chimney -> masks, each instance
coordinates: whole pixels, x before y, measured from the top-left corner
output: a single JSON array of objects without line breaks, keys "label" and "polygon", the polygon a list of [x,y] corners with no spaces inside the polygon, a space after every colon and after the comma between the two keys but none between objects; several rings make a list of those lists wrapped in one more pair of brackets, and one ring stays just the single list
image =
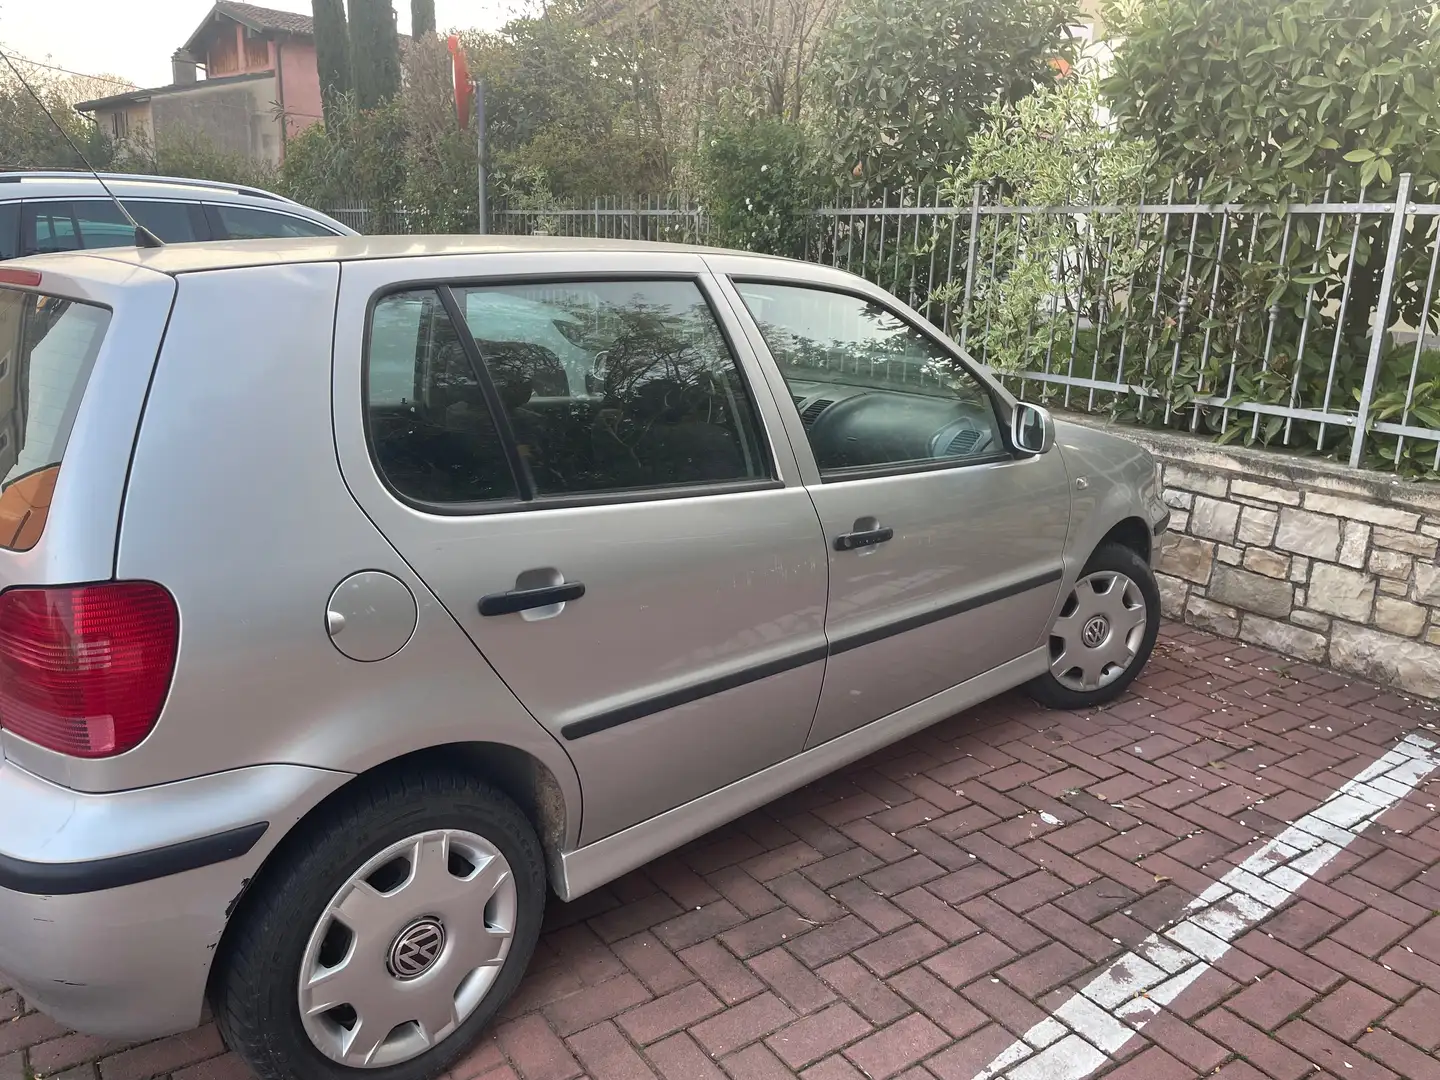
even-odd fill
[{"label": "chimney", "polygon": [[192,59],[182,50],[178,50],[171,56],[173,85],[192,84],[197,81],[197,75],[196,62]]}]

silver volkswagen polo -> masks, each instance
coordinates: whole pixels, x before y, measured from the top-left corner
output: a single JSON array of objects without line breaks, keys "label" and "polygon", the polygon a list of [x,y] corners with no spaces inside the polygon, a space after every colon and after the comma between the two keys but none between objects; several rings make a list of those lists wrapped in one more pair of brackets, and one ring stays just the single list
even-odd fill
[{"label": "silver volkswagen polo", "polygon": [[1050,706],[1085,709],[1118,696],[1148,659],[1160,615],[1150,563],[1167,520],[1150,458],[1134,445],[1023,405],[933,327],[880,288],[835,270],[731,252],[586,240],[344,237],[47,254],[0,267],[0,967],[36,1006],[81,1031],[139,1039],[195,1026],[208,997],[228,1044],[269,1080],[433,1078],[465,1050],[520,981],[537,939],[548,890],[569,901],[812,779],[983,700],[1019,685]]}]

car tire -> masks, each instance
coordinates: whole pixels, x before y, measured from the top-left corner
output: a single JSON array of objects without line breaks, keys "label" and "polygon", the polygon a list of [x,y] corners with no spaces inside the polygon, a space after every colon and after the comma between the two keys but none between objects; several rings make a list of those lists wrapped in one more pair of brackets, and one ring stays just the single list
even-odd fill
[{"label": "car tire", "polygon": [[1047,638],[1050,669],[1028,685],[1030,696],[1048,708],[1075,710],[1095,708],[1118,698],[1142,670],[1153,650],[1160,624],[1160,598],[1152,568],[1132,549],[1108,542],[1095,551],[1067,595]]},{"label": "car tire", "polygon": [[429,1080],[440,1075],[468,1049],[519,983],[536,946],[546,898],[544,856],[534,829],[512,800],[464,773],[415,771],[392,773],[342,796],[289,838],[245,895],[227,933],[212,989],[213,1009],[225,1042],[264,1080]]}]

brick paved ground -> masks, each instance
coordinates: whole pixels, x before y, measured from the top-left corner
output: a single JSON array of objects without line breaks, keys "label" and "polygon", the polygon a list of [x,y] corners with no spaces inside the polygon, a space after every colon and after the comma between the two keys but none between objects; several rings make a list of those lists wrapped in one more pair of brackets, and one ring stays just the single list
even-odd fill
[{"label": "brick paved ground", "polygon": [[[1170,626],[1136,692],[1100,714],[1046,713],[1014,694],[958,717],[789,796],[572,905],[554,905],[530,975],[498,1026],[453,1078],[759,1080],[800,1076],[807,1080],[967,1080],[1086,984],[1093,973],[1181,916],[1185,904],[1408,733],[1436,726],[1436,712],[1390,693],[1178,626]],[[1236,937],[1233,948],[1093,1074],[1117,1080],[1161,1080],[1210,1074],[1229,1080],[1440,1078],[1440,822],[1440,774],[1400,801],[1265,921]],[[132,1048],[65,1033],[8,992],[0,995],[0,1080],[60,1074],[69,1080],[246,1080],[212,1028]],[[1056,1075],[1035,1061],[1023,1080]]]}]

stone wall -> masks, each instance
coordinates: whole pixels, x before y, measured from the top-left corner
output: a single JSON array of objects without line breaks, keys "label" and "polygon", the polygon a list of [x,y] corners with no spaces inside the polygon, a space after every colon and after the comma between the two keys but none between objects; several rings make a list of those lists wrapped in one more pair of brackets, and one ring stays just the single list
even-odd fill
[{"label": "stone wall", "polygon": [[1440,698],[1440,483],[1405,483],[1383,474],[1351,470],[1335,464],[1260,451],[1224,448],[1191,437],[1113,427],[1114,431],[1147,446],[1160,464],[1172,524],[1162,546],[1159,580],[1165,614],[1201,628],[1431,698]]}]

